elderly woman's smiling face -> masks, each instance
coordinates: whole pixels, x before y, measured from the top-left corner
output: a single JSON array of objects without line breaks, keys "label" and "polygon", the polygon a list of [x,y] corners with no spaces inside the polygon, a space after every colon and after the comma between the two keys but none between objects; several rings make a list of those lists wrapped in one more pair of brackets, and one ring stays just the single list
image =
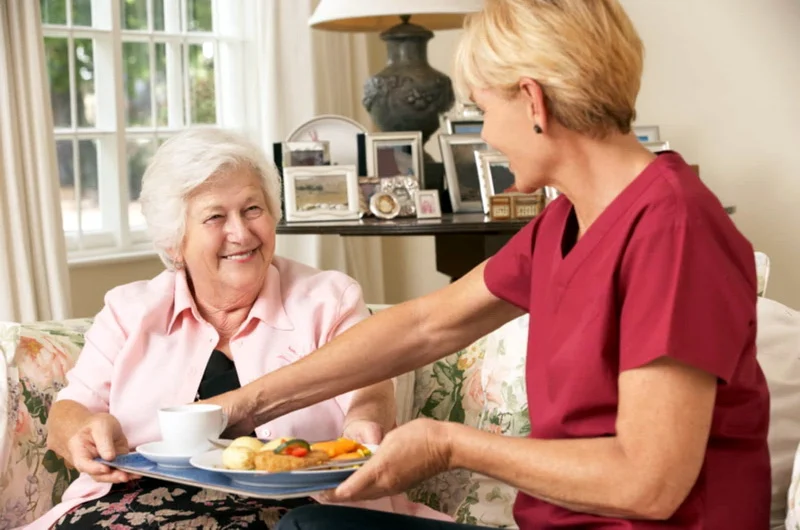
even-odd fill
[{"label": "elderly woman's smiling face", "polygon": [[260,292],[273,256],[275,241],[275,221],[268,211],[265,195],[258,176],[251,168],[223,169],[190,194],[187,202],[186,231],[180,255],[196,289],[200,287],[213,290],[225,297],[230,296],[245,295],[249,292]]}]

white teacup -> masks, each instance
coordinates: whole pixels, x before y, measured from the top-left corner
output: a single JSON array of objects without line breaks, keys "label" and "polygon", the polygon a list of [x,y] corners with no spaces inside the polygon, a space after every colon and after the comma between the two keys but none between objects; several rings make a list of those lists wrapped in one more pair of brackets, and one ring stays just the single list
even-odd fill
[{"label": "white teacup", "polygon": [[158,415],[162,438],[167,450],[172,454],[189,455],[199,454],[213,448],[210,439],[218,438],[227,425],[222,408],[217,405],[196,403],[162,408],[158,410]]}]

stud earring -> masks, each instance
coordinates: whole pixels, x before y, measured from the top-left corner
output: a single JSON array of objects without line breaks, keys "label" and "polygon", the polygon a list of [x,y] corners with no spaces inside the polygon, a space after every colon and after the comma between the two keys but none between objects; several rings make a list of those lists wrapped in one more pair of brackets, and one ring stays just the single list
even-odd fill
[{"label": "stud earring", "polygon": [[535,124],[533,128],[534,132],[537,134],[542,134],[543,132],[543,130],[539,124]]}]

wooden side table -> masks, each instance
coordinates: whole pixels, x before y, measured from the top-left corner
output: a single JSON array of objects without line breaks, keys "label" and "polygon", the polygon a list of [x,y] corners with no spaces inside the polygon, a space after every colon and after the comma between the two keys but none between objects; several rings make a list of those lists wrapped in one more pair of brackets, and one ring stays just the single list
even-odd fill
[{"label": "wooden side table", "polygon": [[354,221],[339,221],[278,223],[277,233],[282,235],[299,234],[313,234],[320,235],[333,234],[350,237],[379,236],[385,237],[398,236],[434,236],[435,242],[437,271],[456,279],[462,276],[499,250],[527,221],[492,221],[481,213],[461,213],[457,214],[444,214],[442,218],[433,219],[399,218],[391,220],[384,220],[370,217]]},{"label": "wooden side table", "polygon": [[[351,221],[301,222],[288,223],[281,221],[277,227],[277,233],[284,235],[336,235],[352,237],[379,236],[383,237],[400,236],[433,236],[435,240],[436,261],[437,271],[449,276],[454,280],[464,275],[486,259],[492,256],[518,231],[529,221],[493,221],[481,213],[459,213],[457,214],[444,214],[442,218],[434,219],[400,218],[389,220],[384,220],[372,217]],[[733,205],[725,208],[729,214],[733,214],[736,209]]]}]

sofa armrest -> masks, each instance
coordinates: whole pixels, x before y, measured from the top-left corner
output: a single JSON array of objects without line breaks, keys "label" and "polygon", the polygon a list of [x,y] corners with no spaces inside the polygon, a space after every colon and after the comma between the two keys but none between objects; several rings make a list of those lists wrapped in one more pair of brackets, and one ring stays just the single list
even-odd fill
[{"label": "sofa armrest", "polygon": [[60,322],[44,322],[27,325],[15,324],[0,324],[0,347],[4,353],[0,370],[0,397],[2,401],[0,435],[0,528],[9,528],[29,523],[44,513],[60,500],[65,489],[79,475],[76,471],[67,467],[62,459],[46,448],[46,423],[49,409],[57,393],[66,383],[65,374],[74,364],[83,345],[83,335],[90,324],[86,319]]}]

